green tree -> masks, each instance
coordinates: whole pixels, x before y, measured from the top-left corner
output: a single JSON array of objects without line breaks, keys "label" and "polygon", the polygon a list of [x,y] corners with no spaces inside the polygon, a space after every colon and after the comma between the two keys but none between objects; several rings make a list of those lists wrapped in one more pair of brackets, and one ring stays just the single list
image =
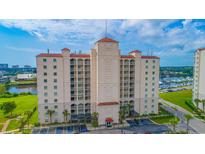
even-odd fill
[{"label": "green tree", "polygon": [[92,126],[96,128],[97,126],[98,128],[98,119],[99,113],[95,112],[93,112],[92,115]]},{"label": "green tree", "polygon": [[170,120],[170,123],[173,127],[173,132],[176,133],[176,125],[177,125],[179,121],[175,116],[174,119]]},{"label": "green tree", "polygon": [[71,114],[67,111],[69,110],[64,110],[63,113],[64,118],[64,122],[67,123],[68,121],[68,116]]},{"label": "green tree", "polygon": [[188,114],[187,114],[183,117],[185,117],[187,125],[187,133],[189,132],[189,128],[188,130],[189,125],[189,121],[193,118],[192,115]]},{"label": "green tree", "polygon": [[16,103],[13,101],[11,102],[4,102],[1,106],[1,110],[5,111],[4,112],[4,114],[10,113],[10,116],[12,116],[12,114],[13,110],[17,107]]},{"label": "green tree", "polygon": [[194,101],[196,104],[197,110],[200,102],[202,102],[198,99],[195,99]]},{"label": "green tree", "polygon": [[52,110],[48,109],[47,112],[48,116],[49,114],[49,120],[51,124],[52,122],[52,117],[55,112],[56,111]]},{"label": "green tree", "polygon": [[6,92],[6,88],[5,85],[1,84],[0,85],[0,94],[4,94]]},{"label": "green tree", "polygon": [[25,115],[27,116],[27,123],[29,129],[29,125],[30,119],[32,115],[32,111],[25,111],[24,114]]}]

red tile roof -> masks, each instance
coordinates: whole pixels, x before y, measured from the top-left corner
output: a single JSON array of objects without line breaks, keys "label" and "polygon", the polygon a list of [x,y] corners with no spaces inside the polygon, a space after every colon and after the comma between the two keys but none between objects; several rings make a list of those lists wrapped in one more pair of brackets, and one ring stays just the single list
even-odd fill
[{"label": "red tile roof", "polygon": [[90,54],[70,54],[70,57],[73,58],[90,58]]},{"label": "red tile roof", "polygon": [[98,103],[98,106],[105,106],[114,105],[118,105],[120,103],[116,102],[102,102]]},{"label": "red tile roof", "polygon": [[134,56],[130,55],[121,55],[121,58],[134,58]]},{"label": "red tile roof", "polygon": [[110,42],[117,43],[119,42],[110,38],[104,37],[106,38],[103,38],[97,41],[98,42]]},{"label": "red tile roof", "polygon": [[68,48],[63,48],[62,51],[70,51],[70,49]]},{"label": "red tile roof", "polygon": [[161,59],[159,57],[155,56],[141,56],[142,59]]},{"label": "red tile roof", "polygon": [[58,54],[48,53],[42,53],[36,56],[39,57],[63,57],[62,54]]},{"label": "red tile roof", "polygon": [[135,50],[130,52],[128,53],[141,53],[141,51],[137,50]]},{"label": "red tile roof", "polygon": [[108,117],[108,119],[107,117],[105,121],[108,122],[113,122],[113,119],[110,117]]}]

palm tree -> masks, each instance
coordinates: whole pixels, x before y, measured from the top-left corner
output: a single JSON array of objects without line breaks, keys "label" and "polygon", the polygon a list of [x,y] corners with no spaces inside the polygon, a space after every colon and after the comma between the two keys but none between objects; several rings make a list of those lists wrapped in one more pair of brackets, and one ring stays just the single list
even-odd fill
[{"label": "palm tree", "polygon": [[203,106],[203,112],[205,112],[205,99],[204,99],[202,100],[201,101],[201,102]]},{"label": "palm tree", "polygon": [[49,116],[50,121],[49,119],[50,123],[52,123],[52,115],[56,112],[53,110],[48,109],[47,112],[47,113]]},{"label": "palm tree", "polygon": [[124,106],[120,109],[119,114],[119,120],[122,125],[125,118],[125,107]]},{"label": "palm tree", "polygon": [[24,115],[27,115],[27,123],[29,129],[29,121],[32,114],[32,111],[26,111],[25,110]]},{"label": "palm tree", "polygon": [[71,114],[67,111],[69,110],[64,110],[63,113],[64,117],[64,121],[65,123],[68,122],[68,116]]},{"label": "palm tree", "polygon": [[188,128],[189,126],[189,121],[193,118],[192,115],[188,114],[187,114],[183,117],[185,117],[187,124],[187,134],[189,130]]},{"label": "palm tree", "polygon": [[98,127],[98,119],[99,113],[97,112],[93,112],[92,115],[92,123],[93,127]]},{"label": "palm tree", "polygon": [[198,110],[199,103],[202,102],[198,99],[195,99],[194,101],[196,104]]},{"label": "palm tree", "polygon": [[129,118],[131,115],[132,103],[131,105],[130,101],[127,106],[128,114]]},{"label": "palm tree", "polygon": [[177,125],[179,121],[175,116],[174,119],[170,120],[170,123],[173,127],[173,131],[175,134],[176,130],[176,125]]}]

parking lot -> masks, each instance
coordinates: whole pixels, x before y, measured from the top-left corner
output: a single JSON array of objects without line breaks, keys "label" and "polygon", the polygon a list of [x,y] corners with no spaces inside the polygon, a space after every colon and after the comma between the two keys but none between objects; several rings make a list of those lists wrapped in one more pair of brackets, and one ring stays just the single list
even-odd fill
[{"label": "parking lot", "polygon": [[86,126],[86,125],[76,125],[72,126],[61,126],[51,127],[35,128],[33,129],[32,134],[67,134],[82,133],[88,132],[88,130]]},{"label": "parking lot", "polygon": [[131,132],[135,134],[161,134],[166,132],[170,130],[168,126],[164,125],[160,125],[154,124],[151,120],[147,119],[142,119],[138,120],[127,120],[127,122],[129,125],[130,126],[123,129],[126,132],[127,131]]}]

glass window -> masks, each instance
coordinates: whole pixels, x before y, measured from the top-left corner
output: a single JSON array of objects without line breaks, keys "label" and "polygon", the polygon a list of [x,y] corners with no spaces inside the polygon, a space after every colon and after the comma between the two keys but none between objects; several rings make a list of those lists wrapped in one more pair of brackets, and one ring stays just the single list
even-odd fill
[{"label": "glass window", "polygon": [[55,104],[57,101],[57,99],[54,99]]},{"label": "glass window", "polygon": [[47,66],[45,65],[42,67],[45,69],[47,69]]},{"label": "glass window", "polygon": [[47,90],[49,88],[46,86],[44,86],[44,90]]},{"label": "glass window", "polygon": [[57,81],[57,79],[54,79],[55,84]]},{"label": "glass window", "polygon": [[44,72],[44,76],[47,76],[47,74],[48,73]]},{"label": "glass window", "polygon": [[148,60],[146,60],[146,63],[148,63]]},{"label": "glass window", "polygon": [[54,57],[53,62],[57,62],[57,58],[56,60]]},{"label": "glass window", "polygon": [[54,92],[54,96],[57,96],[57,92]]},{"label": "glass window", "polygon": [[54,86],[54,89],[57,89],[57,86]]},{"label": "glass window", "polygon": [[48,93],[46,92],[45,91],[44,96],[48,96]]},{"label": "glass window", "polygon": [[54,72],[53,75],[56,76],[57,76],[57,72]]},{"label": "glass window", "polygon": [[47,58],[46,60],[44,57],[43,62],[47,62]]},{"label": "glass window", "polygon": [[48,106],[43,107],[46,109],[48,109]]},{"label": "glass window", "polygon": [[47,83],[47,79],[44,79],[44,83]]},{"label": "glass window", "polygon": [[47,103],[49,101],[46,99],[45,98],[44,103]]},{"label": "glass window", "polygon": [[56,105],[53,107],[56,109],[59,107]]},{"label": "glass window", "polygon": [[57,66],[55,65],[54,64],[53,69],[57,69]]}]

